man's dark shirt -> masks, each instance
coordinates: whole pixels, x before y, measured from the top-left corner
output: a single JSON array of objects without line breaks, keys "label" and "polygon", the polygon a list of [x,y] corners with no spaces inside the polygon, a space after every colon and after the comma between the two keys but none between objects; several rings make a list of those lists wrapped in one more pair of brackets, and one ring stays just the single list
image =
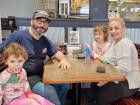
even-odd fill
[{"label": "man's dark shirt", "polygon": [[14,32],[0,44],[0,52],[2,52],[6,46],[8,46],[10,43],[15,42],[16,42],[23,46],[27,50],[28,54],[28,56],[29,56],[27,61],[26,61],[24,65],[24,69],[27,71],[27,75],[30,76],[35,75],[39,75],[43,73],[43,69],[44,61],[46,57],[47,54],[50,58],[51,57],[57,52],[57,50],[49,39],[44,36],[43,36],[38,40],[34,39],[29,32],[29,30],[20,30],[22,31],[18,31]]}]

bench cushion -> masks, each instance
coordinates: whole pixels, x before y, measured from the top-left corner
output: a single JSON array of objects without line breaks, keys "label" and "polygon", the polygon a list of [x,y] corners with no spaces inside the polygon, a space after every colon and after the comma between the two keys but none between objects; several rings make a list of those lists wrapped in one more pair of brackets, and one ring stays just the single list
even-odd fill
[{"label": "bench cushion", "polygon": [[117,101],[112,105],[140,105],[140,98],[132,96],[126,98],[124,98]]}]

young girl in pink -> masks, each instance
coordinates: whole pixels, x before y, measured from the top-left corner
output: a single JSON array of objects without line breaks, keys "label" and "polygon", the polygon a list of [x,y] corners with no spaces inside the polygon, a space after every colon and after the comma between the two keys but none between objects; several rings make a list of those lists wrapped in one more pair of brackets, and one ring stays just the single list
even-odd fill
[{"label": "young girl in pink", "polygon": [[36,94],[32,93],[32,92],[28,83],[26,73],[24,69],[22,67],[28,56],[27,53],[23,47],[16,43],[13,43],[9,45],[2,54],[3,57],[5,57],[5,62],[8,66],[2,73],[1,71],[0,78],[0,105],[2,104],[5,105],[54,105],[54,104],[40,96]]},{"label": "young girl in pink", "polygon": [[[103,61],[105,53],[107,52],[110,46],[110,43],[108,41],[108,30],[105,26],[101,25],[97,25],[94,29],[94,33],[95,41],[93,43],[93,51],[95,58],[99,59],[99,60]],[[105,84],[107,83],[105,82],[100,82],[96,84],[100,87],[104,85]]]},{"label": "young girl in pink", "polygon": [[110,47],[110,43],[108,41],[108,37],[107,28],[105,26],[101,25],[98,25],[94,28],[94,32],[93,30],[95,41],[93,43],[93,47],[92,47],[95,58],[100,59],[98,60],[102,60],[105,54],[109,48]]}]

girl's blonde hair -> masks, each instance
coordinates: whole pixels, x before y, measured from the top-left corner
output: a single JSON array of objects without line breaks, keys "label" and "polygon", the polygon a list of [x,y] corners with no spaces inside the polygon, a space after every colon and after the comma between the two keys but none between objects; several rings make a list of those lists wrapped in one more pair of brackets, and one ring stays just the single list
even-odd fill
[{"label": "girl's blonde hair", "polygon": [[17,43],[12,43],[8,46],[7,47],[2,54],[2,57],[6,58],[5,59],[5,63],[10,55],[16,55],[14,56],[19,57],[22,56],[26,61],[28,57],[27,51],[24,49],[26,48],[24,48],[20,45]]},{"label": "girl's blonde hair", "polygon": [[97,25],[93,30],[95,34],[97,31],[102,31],[104,34],[104,41],[108,41],[108,31],[107,27],[106,27],[103,25]]}]

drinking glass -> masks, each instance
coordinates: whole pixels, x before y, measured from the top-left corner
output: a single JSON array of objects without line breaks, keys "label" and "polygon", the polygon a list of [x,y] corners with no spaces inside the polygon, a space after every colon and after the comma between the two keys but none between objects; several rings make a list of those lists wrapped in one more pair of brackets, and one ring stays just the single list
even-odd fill
[{"label": "drinking glass", "polygon": [[84,54],[86,59],[90,59],[91,53],[89,49],[90,48],[85,48],[84,50]]}]

